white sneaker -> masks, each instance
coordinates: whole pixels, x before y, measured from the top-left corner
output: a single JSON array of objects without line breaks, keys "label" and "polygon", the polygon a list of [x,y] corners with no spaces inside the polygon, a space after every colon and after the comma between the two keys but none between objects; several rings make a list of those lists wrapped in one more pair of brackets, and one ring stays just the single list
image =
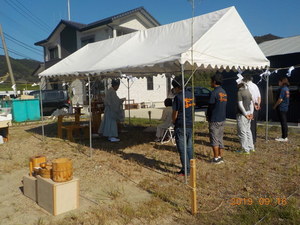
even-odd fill
[{"label": "white sneaker", "polygon": [[113,137],[111,137],[107,139],[111,142],[119,142],[120,140],[120,139]]},{"label": "white sneaker", "polygon": [[277,138],[274,140],[281,142],[287,142],[288,140],[288,138]]}]

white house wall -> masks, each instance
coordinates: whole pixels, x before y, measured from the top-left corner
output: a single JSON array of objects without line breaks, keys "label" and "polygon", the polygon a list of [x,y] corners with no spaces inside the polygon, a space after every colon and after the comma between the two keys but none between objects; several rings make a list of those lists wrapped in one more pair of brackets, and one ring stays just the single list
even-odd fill
[{"label": "white house wall", "polygon": [[81,44],[81,40],[86,37],[94,37],[95,42],[100,41],[107,39],[112,35],[110,31],[108,29],[110,28],[103,28],[101,29],[97,28],[99,29],[88,30],[90,31],[81,33],[77,31],[77,49],[80,49],[82,47]]},{"label": "white house wall", "polygon": [[58,48],[58,55],[60,59],[61,57],[61,47],[60,34],[65,27],[65,25],[61,25],[51,38],[48,43],[44,45],[45,52],[44,61],[46,62],[50,60],[49,48],[59,47]]},{"label": "white house wall", "polygon": [[120,24],[119,25],[119,26],[132,29],[135,30],[143,30],[147,29],[138,19],[134,18],[128,18],[127,20],[123,21],[122,20]]},{"label": "white house wall", "polygon": [[61,45],[60,36],[57,36],[50,44],[45,45],[46,52],[45,59],[46,62],[50,60],[50,55],[49,48],[53,48],[57,47],[58,49],[58,58],[61,58]]},{"label": "white house wall", "polygon": [[[107,26],[103,26],[101,27],[95,28],[81,33],[77,31],[77,49],[81,48],[81,39],[85,38],[86,37],[94,37],[95,42],[104,40],[110,38],[112,38],[113,34],[113,31]],[[117,24],[118,27],[128,28],[134,30],[144,30],[148,28],[142,23],[141,19],[134,17],[136,16],[132,16],[124,19],[120,19],[119,21],[114,21],[114,24]],[[114,27],[113,23],[111,26]]]},{"label": "white house wall", "polygon": [[[142,78],[136,79],[132,82],[131,80],[130,83],[131,87],[130,88],[130,99],[133,99],[135,103],[139,103],[146,102],[146,104],[150,107],[162,107],[163,103],[167,96],[167,80],[165,76],[163,75],[159,75],[154,77],[153,78],[153,90],[147,90],[147,78]],[[120,98],[124,98],[128,99],[127,79],[122,79],[120,86],[117,92],[117,93]]]}]

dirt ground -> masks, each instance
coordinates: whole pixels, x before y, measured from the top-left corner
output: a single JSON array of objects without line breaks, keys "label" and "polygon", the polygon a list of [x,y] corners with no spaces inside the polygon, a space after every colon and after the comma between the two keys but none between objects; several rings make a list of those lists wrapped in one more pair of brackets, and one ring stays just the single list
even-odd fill
[{"label": "dirt ground", "polygon": [[[277,143],[273,140],[281,133],[278,127],[271,127],[267,143],[264,138],[264,127],[259,128],[256,152],[249,155],[242,155],[235,152],[239,147],[235,126],[227,125],[225,131],[225,139],[226,150],[224,154],[225,164],[215,165],[209,162],[212,156],[206,123],[198,123],[195,132],[195,155],[197,166],[197,189],[198,215],[191,215],[190,187],[184,183],[184,177],[179,177],[175,174],[180,168],[179,157],[175,147],[170,143],[162,145],[152,142],[156,133],[144,131],[146,127],[138,126],[126,127],[127,132],[120,134],[121,142],[112,144],[102,137],[94,138],[92,152],[89,147],[89,140],[78,138],[75,143],[56,138],[56,123],[49,122],[45,127],[45,138],[42,137],[41,123],[21,124],[10,127],[10,137],[8,142],[0,146],[0,225],[29,224],[132,224],[257,224],[300,224],[300,192],[299,188],[300,180],[300,134],[291,130],[288,143]],[[30,199],[22,194],[22,177],[28,173],[28,161],[30,156],[44,155],[50,160],[63,157],[72,158],[74,169],[74,175],[80,179],[80,208],[54,217],[46,212]]]}]

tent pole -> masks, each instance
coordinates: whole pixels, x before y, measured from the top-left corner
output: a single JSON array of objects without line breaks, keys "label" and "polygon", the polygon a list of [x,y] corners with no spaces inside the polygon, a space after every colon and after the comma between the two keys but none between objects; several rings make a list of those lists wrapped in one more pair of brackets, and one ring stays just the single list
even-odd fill
[{"label": "tent pole", "polygon": [[42,130],[43,142],[45,137],[44,132],[44,123],[43,112],[43,108],[42,104],[43,104],[42,96],[41,85],[41,81],[39,85],[40,97],[40,106],[41,114],[42,126]]},{"label": "tent pole", "polygon": [[269,117],[268,119],[269,100],[268,98],[269,86],[269,75],[267,75],[266,80],[266,87],[267,85],[266,90],[266,123],[265,140],[268,141],[268,121]]},{"label": "tent pole", "polygon": [[[194,132],[195,114],[195,104],[194,87],[194,53],[193,55],[194,51],[193,45],[194,39],[194,25],[195,7],[195,2],[196,1],[192,0],[192,12],[191,29],[191,56],[192,72],[191,77],[192,75],[192,133],[192,144],[194,148]],[[194,157],[194,151],[193,153],[193,159]]]},{"label": "tent pole", "polygon": [[88,109],[89,119],[89,134],[90,150],[90,157],[92,157],[92,119],[91,104],[91,89],[90,82],[90,78],[88,75],[88,85],[89,91],[88,89],[89,93],[88,91],[89,95],[89,105]]},{"label": "tent pole", "polygon": [[128,96],[128,106],[129,120],[129,126],[131,124],[131,120],[130,109],[130,88],[129,83],[129,79],[127,76],[127,82]]},{"label": "tent pole", "polygon": [[182,80],[182,86],[183,102],[183,127],[184,143],[184,162],[185,178],[185,184],[187,184],[187,151],[186,140],[187,142],[186,135],[186,121],[185,100],[185,90],[184,73],[184,65],[182,64],[181,63]]}]

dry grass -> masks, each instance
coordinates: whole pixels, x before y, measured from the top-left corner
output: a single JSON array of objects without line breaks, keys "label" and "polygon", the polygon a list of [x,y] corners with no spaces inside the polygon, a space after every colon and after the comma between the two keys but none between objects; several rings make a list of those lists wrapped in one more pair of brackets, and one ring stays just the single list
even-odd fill
[{"label": "dry grass", "polygon": [[[174,174],[180,167],[179,157],[175,147],[170,144],[160,145],[153,144],[154,133],[145,133],[142,126],[127,127],[129,133],[121,133],[121,143],[109,143],[103,138],[93,140],[93,156],[89,157],[90,152],[88,140],[78,139],[76,143],[72,143],[56,138],[56,124],[48,123],[45,128],[46,137],[44,141],[41,135],[40,124],[19,125],[10,128],[11,137],[9,142],[0,147],[0,182],[17,171],[27,171],[28,157],[36,155],[45,155],[50,159],[61,157],[72,158],[75,169],[75,176],[80,177],[81,206],[78,210],[55,217],[39,213],[39,207],[16,190],[15,203],[22,201],[24,205],[0,204],[0,207],[11,207],[20,213],[32,215],[24,224],[116,224],[246,224],[253,224],[264,217],[260,224],[300,224],[299,200],[300,166],[300,135],[295,132],[290,132],[289,143],[276,143],[270,140],[275,138],[279,132],[277,127],[271,127],[269,136],[270,142],[264,142],[264,129],[259,128],[259,135],[256,152],[248,156],[238,154],[234,152],[239,146],[235,126],[228,126],[225,130],[225,141],[226,149],[224,157],[226,163],[219,165],[212,165],[209,161],[212,155],[209,143],[207,123],[198,123],[195,133],[195,157],[197,161],[197,172],[198,200],[199,212],[196,216],[192,216],[190,210],[190,188],[184,184],[184,179]],[[259,205],[259,198],[288,198],[292,193],[285,206],[277,206],[273,201],[271,205]],[[9,211],[4,215],[0,215],[0,220],[8,224],[19,224],[21,219],[15,218],[20,214],[14,214]],[[252,199],[253,205],[230,205],[235,198],[242,198]]]}]

